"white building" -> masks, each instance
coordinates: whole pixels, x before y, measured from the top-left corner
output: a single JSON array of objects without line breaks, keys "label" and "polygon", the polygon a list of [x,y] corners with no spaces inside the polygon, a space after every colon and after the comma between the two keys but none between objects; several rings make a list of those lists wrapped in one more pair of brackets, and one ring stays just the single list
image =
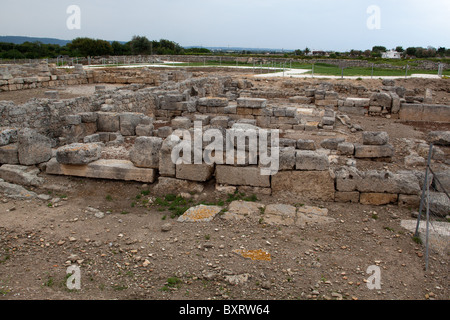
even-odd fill
[{"label": "white building", "polygon": [[398,52],[394,50],[392,50],[382,53],[382,58],[391,59],[399,59],[401,58],[401,54]]}]

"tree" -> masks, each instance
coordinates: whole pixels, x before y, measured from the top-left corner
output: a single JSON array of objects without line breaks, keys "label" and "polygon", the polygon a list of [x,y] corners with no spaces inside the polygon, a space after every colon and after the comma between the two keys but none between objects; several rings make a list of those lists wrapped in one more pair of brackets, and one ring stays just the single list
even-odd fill
[{"label": "tree", "polygon": [[408,47],[406,50],[406,54],[410,56],[416,56],[416,51],[418,50],[414,47]]},{"label": "tree", "polygon": [[298,49],[294,51],[294,54],[297,56],[302,56],[303,55],[303,51],[299,49]]},{"label": "tree", "polygon": [[308,55],[311,51],[307,46],[304,51],[305,55]]},{"label": "tree", "polygon": [[113,49],[111,45],[108,41],[96,39],[96,40],[89,38],[77,38],[67,45],[67,46],[71,52],[71,55],[76,56],[85,56],[83,57],[92,56],[96,56],[109,55],[113,53]]},{"label": "tree", "polygon": [[404,50],[402,46],[397,46],[395,50],[396,51],[400,53],[404,52]]},{"label": "tree", "polygon": [[444,57],[446,53],[446,48],[444,47],[439,47],[437,51],[437,54],[442,57]]},{"label": "tree", "polygon": [[372,52],[379,52],[377,53],[385,52],[387,51],[386,47],[382,46],[375,46],[372,48]]},{"label": "tree", "polygon": [[148,38],[144,36],[133,36],[132,40],[129,43],[130,48],[133,55],[140,55],[151,54],[152,45]]}]

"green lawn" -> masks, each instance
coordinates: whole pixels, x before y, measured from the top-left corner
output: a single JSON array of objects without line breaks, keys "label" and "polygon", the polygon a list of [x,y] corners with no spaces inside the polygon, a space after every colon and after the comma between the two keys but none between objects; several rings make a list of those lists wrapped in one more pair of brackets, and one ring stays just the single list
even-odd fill
[{"label": "green lawn", "polygon": [[[270,72],[280,72],[283,68],[302,69],[312,70],[312,64],[303,64],[296,62],[288,63],[284,64],[276,63],[263,64],[262,67],[259,63],[255,65],[241,62],[235,63],[237,62],[215,61],[208,61],[204,62],[175,64],[178,66],[189,66],[193,67],[198,66],[209,66],[213,67],[222,66],[238,66],[255,67],[255,72],[258,73],[262,70],[263,74],[268,72],[267,67],[274,67],[278,70],[270,70]],[[318,63],[314,65],[314,75],[337,76],[341,76],[342,70],[338,66]],[[405,69],[379,69],[375,63],[373,73],[373,77],[392,76],[405,76]],[[372,67],[365,68],[363,67],[350,67],[344,69],[344,76],[372,76]],[[431,70],[419,70],[421,69],[414,70],[408,69],[408,75],[415,74],[432,74],[437,75],[437,71]],[[450,70],[444,70],[443,74],[450,77]]]}]

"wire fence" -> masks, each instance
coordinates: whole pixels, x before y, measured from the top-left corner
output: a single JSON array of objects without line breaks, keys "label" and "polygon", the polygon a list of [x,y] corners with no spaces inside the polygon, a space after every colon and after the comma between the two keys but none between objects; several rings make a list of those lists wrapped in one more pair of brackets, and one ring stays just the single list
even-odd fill
[{"label": "wire fence", "polygon": [[430,165],[431,156],[433,151],[433,145],[430,145],[429,153],[421,197],[419,210],[415,229],[414,238],[417,242],[424,244],[425,250],[425,269],[429,270],[429,262],[430,256],[434,253],[442,255],[446,258],[450,253],[450,225],[449,218],[450,198],[449,193],[444,184],[440,179],[441,175],[435,173]]},{"label": "wire fence", "polygon": [[385,63],[381,64],[373,63],[372,64],[358,65],[356,61],[348,61],[344,60],[338,63],[331,63],[317,62],[313,60],[311,62],[297,61],[294,59],[275,59],[267,58],[250,60],[244,57],[232,57],[212,56],[206,57],[184,56],[149,56],[123,56],[89,57],[84,58],[63,56],[50,59],[36,59],[4,60],[0,59],[0,64],[35,64],[45,61],[51,64],[55,64],[60,67],[73,67],[78,64],[89,66],[109,67],[120,66],[161,65],[179,67],[235,67],[248,68],[251,72],[256,74],[269,73],[279,73],[279,76],[288,77],[319,77],[356,78],[361,77],[374,79],[387,76],[408,78],[414,74],[418,74],[442,77],[445,76],[450,76],[450,70],[443,64],[438,64],[436,68],[430,69],[419,69],[417,65],[411,64],[398,65],[398,63],[394,63],[390,66]]}]

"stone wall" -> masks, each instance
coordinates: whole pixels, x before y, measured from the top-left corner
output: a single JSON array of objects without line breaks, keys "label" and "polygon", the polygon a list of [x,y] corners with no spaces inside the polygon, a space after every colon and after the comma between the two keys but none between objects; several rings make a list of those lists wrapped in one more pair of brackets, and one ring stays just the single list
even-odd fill
[{"label": "stone wall", "polygon": [[58,87],[70,85],[77,85],[99,83],[126,84],[139,84],[157,86],[169,81],[179,82],[191,78],[193,74],[180,70],[151,70],[147,68],[121,69],[114,68],[83,69],[82,65],[75,65],[73,69],[60,68],[56,68],[56,65],[49,65],[44,61],[37,64],[13,65],[0,65],[0,92],[5,91],[13,91],[39,88]]}]

